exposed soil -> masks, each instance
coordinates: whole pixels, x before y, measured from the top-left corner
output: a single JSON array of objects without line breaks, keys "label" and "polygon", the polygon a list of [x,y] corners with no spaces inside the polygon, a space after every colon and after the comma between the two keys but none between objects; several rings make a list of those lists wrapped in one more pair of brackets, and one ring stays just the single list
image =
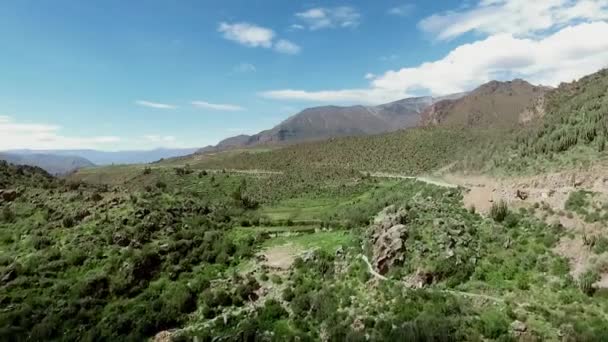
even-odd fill
[{"label": "exposed soil", "polygon": [[261,254],[263,258],[262,264],[272,269],[279,270],[288,270],[294,261],[297,255],[301,252],[301,248],[293,244],[289,243],[284,245],[270,247],[264,250]]},{"label": "exposed soil", "polygon": [[[528,207],[532,206],[536,203],[562,215],[543,215],[542,209],[537,211],[537,216],[542,216],[549,223],[559,222],[573,237],[563,237],[553,251],[568,259],[570,264],[571,275],[576,279],[591,267],[593,262],[597,257],[584,242],[584,237],[596,236],[605,233],[605,227],[599,223],[587,223],[575,214],[563,215],[563,211],[567,200],[571,192],[583,189],[599,193],[603,195],[608,195],[608,169],[604,166],[597,166],[589,170],[569,171],[526,177],[497,179],[485,176],[446,175],[442,177],[449,183],[467,188],[463,200],[466,207],[474,206],[477,211],[483,214],[488,213],[493,203],[502,200],[508,203],[511,208]],[[608,287],[608,272],[601,273],[602,279],[594,285],[598,287]],[[518,195],[518,190],[526,195],[522,200]]]}]

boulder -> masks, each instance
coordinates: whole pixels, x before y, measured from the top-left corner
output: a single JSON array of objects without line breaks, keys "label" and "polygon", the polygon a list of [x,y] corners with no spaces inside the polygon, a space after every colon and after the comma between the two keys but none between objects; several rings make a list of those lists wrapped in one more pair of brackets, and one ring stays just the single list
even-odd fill
[{"label": "boulder", "polygon": [[527,330],[527,326],[525,323],[518,320],[516,320],[512,322],[510,326],[511,331],[516,335],[520,335],[526,332]]},{"label": "boulder", "polygon": [[162,331],[158,333],[157,333],[152,340],[154,342],[169,342],[173,341],[171,332],[167,331]]},{"label": "boulder", "polygon": [[15,190],[0,190],[0,197],[3,201],[7,202],[11,202],[15,200],[19,195],[19,193]]},{"label": "boulder", "polygon": [[370,228],[373,246],[373,267],[381,274],[386,274],[392,266],[402,264],[405,258],[405,242],[408,236],[407,219],[407,211],[403,209],[395,210],[394,205],[386,208],[376,216]]},{"label": "boulder", "polygon": [[529,196],[528,192],[520,190],[518,190],[516,191],[516,195],[519,199],[523,200],[526,200]]},{"label": "boulder", "polygon": [[425,272],[419,269],[415,273],[408,276],[405,282],[408,286],[415,289],[419,289],[432,284],[433,282],[433,276],[431,273]]}]

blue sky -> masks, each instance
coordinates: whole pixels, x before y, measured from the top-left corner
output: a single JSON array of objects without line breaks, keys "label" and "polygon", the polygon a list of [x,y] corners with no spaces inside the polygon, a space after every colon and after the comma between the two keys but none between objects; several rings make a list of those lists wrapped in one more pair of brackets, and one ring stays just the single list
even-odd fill
[{"label": "blue sky", "polygon": [[550,0],[412,1],[340,1],[306,2],[277,0],[251,1],[222,1],[114,0],[100,1],[58,0],[52,1],[10,0],[0,2],[0,149],[29,148],[94,148],[108,150],[206,146],[232,135],[257,132],[271,127],[305,107],[326,104],[381,103],[412,96],[466,91],[492,79],[526,78],[532,82],[550,85],[572,80],[608,65],[608,0]]}]

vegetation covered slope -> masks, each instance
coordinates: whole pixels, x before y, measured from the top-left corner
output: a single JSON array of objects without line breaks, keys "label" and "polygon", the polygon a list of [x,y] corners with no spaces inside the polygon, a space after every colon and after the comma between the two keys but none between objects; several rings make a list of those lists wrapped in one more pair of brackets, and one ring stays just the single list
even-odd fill
[{"label": "vegetation covered slope", "polygon": [[588,165],[606,157],[606,141],[608,137],[608,70],[602,70],[572,83],[563,84],[545,95],[544,106],[538,110],[538,116],[518,132],[506,135],[487,144],[481,145],[465,156],[462,168],[491,171],[505,171],[509,173],[534,172],[543,172],[559,168]]},{"label": "vegetation covered slope", "polygon": [[54,178],[44,170],[38,167],[23,165],[14,165],[0,159],[0,189],[9,189],[22,186],[30,186],[43,187],[47,185],[47,183],[54,182]]},{"label": "vegetation covered slope", "polygon": [[250,153],[245,152],[225,158],[215,158],[198,163],[193,158],[190,162],[198,167],[240,169],[289,170],[306,170],[312,168],[350,169],[360,171],[382,171],[414,174],[426,172],[439,168],[457,160],[466,152],[482,141],[490,140],[496,135],[488,131],[467,131],[433,128],[429,129],[410,129],[382,135],[342,138],[319,142],[300,144],[266,152]]},{"label": "vegetation covered slope", "polygon": [[[119,187],[97,186],[53,180],[44,187],[17,175],[11,177],[26,185],[18,198],[0,203],[3,215],[0,224],[0,339],[23,340],[141,340],[167,330],[174,340],[279,340],[361,340],[367,338],[376,341],[395,339],[419,341],[506,340],[521,337],[551,341],[566,336],[571,340],[602,341],[606,336],[608,302],[602,292],[593,290],[594,278],[573,279],[568,273],[567,261],[552,252],[563,231],[559,226],[548,226],[525,212],[511,212],[505,207],[494,221],[463,207],[461,190],[440,188],[415,181],[381,181],[341,167],[309,168],[294,173],[292,169],[279,174],[245,174],[156,165],[151,167],[135,167]],[[373,275],[364,257],[376,264],[369,225],[375,215],[389,205],[400,210],[403,233],[395,248],[397,260],[384,274],[386,281]],[[257,255],[274,245],[302,253],[288,270],[271,268]]]},{"label": "vegetation covered slope", "polygon": [[[291,226],[294,222],[266,215],[266,206],[299,195],[307,197],[310,204],[319,196],[344,202],[374,187],[375,181],[345,175],[301,178],[263,178],[225,173],[211,174],[180,168],[140,169],[140,173],[120,187],[65,182],[51,177],[40,169],[1,164],[3,187],[17,189],[14,196],[0,198],[0,340],[127,340],[140,341],[162,330],[183,326],[190,318],[190,314],[203,304],[228,302],[236,307],[244,305],[258,286],[250,279],[232,281],[236,291],[218,292],[213,282],[231,280],[231,269],[250,257],[267,237],[262,230],[254,230],[244,238],[235,238],[237,227],[265,224],[271,227]],[[346,226],[348,210],[312,216],[312,231],[322,226]],[[367,217],[353,219],[366,221],[375,206],[368,206]]]}]

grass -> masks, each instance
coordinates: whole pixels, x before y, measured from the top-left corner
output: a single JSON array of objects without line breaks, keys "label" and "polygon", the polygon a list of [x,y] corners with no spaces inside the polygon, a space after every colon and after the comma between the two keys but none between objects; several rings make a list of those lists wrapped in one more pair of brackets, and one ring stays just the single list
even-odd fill
[{"label": "grass", "polygon": [[292,244],[297,246],[304,250],[315,249],[330,253],[335,253],[336,249],[341,246],[345,248],[354,244],[356,240],[354,235],[350,232],[344,231],[323,231],[310,234],[306,234],[294,236],[282,236],[268,240],[264,243],[264,247],[280,246],[288,244]]},{"label": "grass", "polygon": [[329,212],[337,205],[338,205],[340,200],[336,198],[295,198],[282,201],[275,205],[266,206],[260,209],[260,214],[267,217],[271,220],[276,221],[280,220],[303,221],[319,220]]}]

